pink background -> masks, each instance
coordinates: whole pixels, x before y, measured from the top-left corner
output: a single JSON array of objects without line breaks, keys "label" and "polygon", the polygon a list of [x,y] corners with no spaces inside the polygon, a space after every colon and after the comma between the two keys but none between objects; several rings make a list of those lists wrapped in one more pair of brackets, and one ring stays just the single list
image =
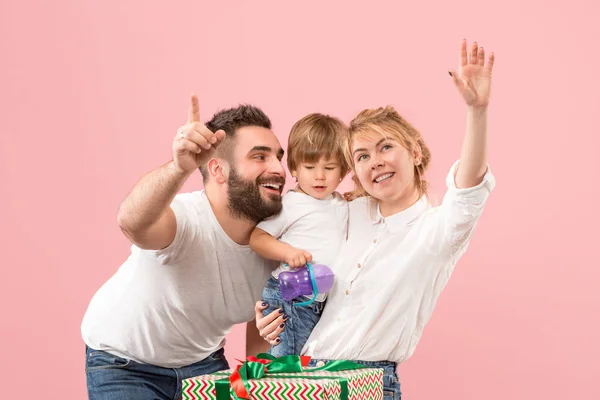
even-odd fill
[{"label": "pink background", "polygon": [[[91,296],[128,255],[128,244],[116,225],[116,209],[140,176],[170,159],[170,144],[178,126],[185,121],[189,92],[198,92],[204,119],[220,108],[247,101],[261,106],[272,118],[275,131],[285,146],[289,128],[300,116],[316,111],[331,113],[347,121],[363,108],[392,104],[422,131],[434,155],[429,175],[434,195],[443,196],[445,172],[459,154],[466,114],[446,71],[456,67],[458,43],[464,36],[497,53],[490,121],[490,163],[498,182],[470,248],[443,294],[414,356],[399,368],[405,399],[599,399],[600,319],[598,241],[600,73],[598,3],[593,0],[549,1],[370,1],[351,4],[347,1],[175,1],[171,3],[140,1],[1,1],[0,13],[0,207],[2,284],[1,291],[1,398],[23,398],[23,391],[44,390],[48,399],[85,399],[84,348],[78,328]],[[230,358],[243,356],[243,328],[232,330],[226,352]],[[185,191],[201,187],[198,173],[186,184]]]}]

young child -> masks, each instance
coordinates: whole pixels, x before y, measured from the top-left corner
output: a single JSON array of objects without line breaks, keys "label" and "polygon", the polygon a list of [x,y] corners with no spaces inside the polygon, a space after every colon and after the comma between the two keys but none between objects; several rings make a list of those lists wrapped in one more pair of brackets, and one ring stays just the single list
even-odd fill
[{"label": "young child", "polygon": [[331,267],[347,234],[348,204],[336,189],[349,170],[343,152],[347,131],[346,125],[336,118],[320,114],[310,114],[300,120],[292,127],[289,138],[287,163],[289,170],[298,183],[296,188],[286,193],[282,199],[282,211],[277,215],[259,223],[252,234],[250,241],[251,248],[262,257],[282,262],[263,289],[262,300],[269,305],[262,313],[266,315],[277,309],[284,311],[285,329],[269,352],[276,357],[293,354],[299,355],[312,330],[318,321],[323,310],[326,294],[319,294],[314,302],[307,306],[296,306],[292,304],[306,301],[305,297],[294,299],[291,303],[283,301],[277,277],[280,273],[289,269],[303,267],[306,263],[323,264]]}]

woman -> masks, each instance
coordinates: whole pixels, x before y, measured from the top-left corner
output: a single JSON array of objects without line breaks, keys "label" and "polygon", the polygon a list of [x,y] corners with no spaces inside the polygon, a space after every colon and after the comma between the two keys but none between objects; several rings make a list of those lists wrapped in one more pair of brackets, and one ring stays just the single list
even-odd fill
[{"label": "woman", "polygon": [[[391,107],[363,111],[351,122],[346,153],[353,170],[356,189],[351,195],[348,237],[333,268],[336,275],[336,283],[329,297],[323,314],[303,350],[303,354],[311,356],[313,365],[322,365],[332,359],[349,359],[367,365],[384,369],[384,399],[401,399],[400,386],[396,370],[397,365],[411,356],[432,313],[436,302],[459,258],[464,254],[488,196],[496,182],[487,167],[487,109],[490,97],[491,75],[494,57],[491,53],[486,66],[484,49],[473,42],[468,58],[466,40],[460,46],[460,61],[458,73],[449,73],[467,105],[467,127],[460,160],[453,165],[447,179],[448,189],[441,206],[432,208],[427,199],[427,184],[422,177],[430,162],[430,153],[420,134]],[[282,329],[293,329],[293,321],[283,322],[283,316],[276,311],[263,317],[264,303],[256,303],[257,326],[262,336],[273,346]]]}]

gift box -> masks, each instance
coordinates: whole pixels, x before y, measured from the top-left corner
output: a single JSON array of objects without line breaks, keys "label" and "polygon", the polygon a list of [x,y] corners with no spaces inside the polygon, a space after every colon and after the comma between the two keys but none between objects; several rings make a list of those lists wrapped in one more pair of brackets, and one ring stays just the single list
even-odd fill
[{"label": "gift box", "polygon": [[368,368],[346,361],[335,362],[318,368],[312,368],[304,366],[289,367],[289,358],[294,356],[286,356],[286,366],[282,368],[277,363],[279,359],[273,359],[274,364],[265,363],[259,367],[255,365],[254,373],[245,372],[247,361],[235,370],[224,371],[183,380],[183,399],[224,400],[234,399],[271,400],[306,400],[310,399],[331,400],[383,400],[383,369],[373,368]]}]

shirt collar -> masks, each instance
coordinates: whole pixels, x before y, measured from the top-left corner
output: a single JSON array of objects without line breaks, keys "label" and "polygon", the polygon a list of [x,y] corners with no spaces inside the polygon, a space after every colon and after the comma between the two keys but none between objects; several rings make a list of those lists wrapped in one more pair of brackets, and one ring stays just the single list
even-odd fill
[{"label": "shirt collar", "polygon": [[385,223],[390,230],[390,231],[394,232],[409,225],[421,215],[425,211],[430,207],[429,201],[427,200],[426,196],[422,196],[417,202],[406,209],[402,211],[384,218],[381,214],[378,202],[376,204],[375,215],[373,219],[373,225]]}]

